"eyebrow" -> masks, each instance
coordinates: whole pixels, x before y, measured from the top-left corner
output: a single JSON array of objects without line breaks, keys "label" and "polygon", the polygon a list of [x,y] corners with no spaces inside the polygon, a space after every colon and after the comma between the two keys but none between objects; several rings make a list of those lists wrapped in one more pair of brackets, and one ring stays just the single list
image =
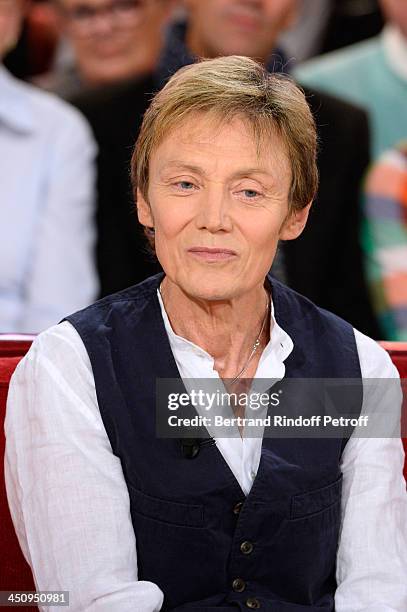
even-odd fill
[{"label": "eyebrow", "polygon": [[[161,172],[163,172],[172,169],[188,170],[206,177],[207,175],[203,169],[198,166],[181,161],[175,160],[168,162],[161,168]],[[261,174],[272,178],[272,175],[267,170],[257,167],[253,167],[251,168],[245,168],[240,170],[233,174],[233,178],[240,178],[248,175],[255,174]]]},{"label": "eyebrow", "polygon": [[166,163],[161,167],[160,172],[162,172],[173,168],[183,170],[188,170],[192,172],[206,176],[206,174],[203,169],[198,166],[193,165],[185,162],[176,160],[171,161]]}]

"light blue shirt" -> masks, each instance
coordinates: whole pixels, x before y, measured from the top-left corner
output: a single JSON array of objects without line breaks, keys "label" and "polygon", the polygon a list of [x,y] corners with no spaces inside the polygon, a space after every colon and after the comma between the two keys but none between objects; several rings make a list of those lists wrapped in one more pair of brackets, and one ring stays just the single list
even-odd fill
[{"label": "light blue shirt", "polygon": [[372,130],[372,159],[377,159],[380,154],[407,138],[407,73],[399,64],[405,61],[407,42],[394,27],[388,25],[380,35],[371,39],[325,55],[300,65],[292,72],[300,84],[308,85],[337,96],[366,109],[368,112]]},{"label": "light blue shirt", "polygon": [[15,332],[37,333],[55,323],[67,314],[89,304],[96,298],[98,287],[94,257],[95,231],[94,223],[95,185],[95,165],[96,147],[85,119],[72,107],[56,98],[14,78],[0,64],[0,333]]}]

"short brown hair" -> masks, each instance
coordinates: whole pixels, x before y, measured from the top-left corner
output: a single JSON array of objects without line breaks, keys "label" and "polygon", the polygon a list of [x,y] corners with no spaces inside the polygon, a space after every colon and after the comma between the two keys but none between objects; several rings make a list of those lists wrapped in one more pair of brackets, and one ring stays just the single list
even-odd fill
[{"label": "short brown hair", "polygon": [[134,197],[138,188],[148,202],[149,160],[152,153],[168,133],[192,113],[203,112],[214,114],[226,120],[239,115],[248,121],[258,142],[276,129],[286,145],[292,171],[292,179],[289,197],[290,210],[302,209],[314,198],[318,187],[317,152],[317,138],[315,122],[302,90],[288,76],[268,73],[262,65],[247,57],[239,56],[228,56],[198,62],[183,68],[174,74],[162,90],[156,94],[145,114],[131,161],[131,173]]}]

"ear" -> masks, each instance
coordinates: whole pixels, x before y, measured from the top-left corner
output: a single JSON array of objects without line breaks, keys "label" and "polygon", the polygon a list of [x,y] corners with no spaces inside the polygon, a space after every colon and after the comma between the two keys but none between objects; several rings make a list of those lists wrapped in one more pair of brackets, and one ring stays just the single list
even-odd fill
[{"label": "ear", "polygon": [[152,215],[151,208],[149,204],[144,197],[139,188],[137,188],[136,203],[138,218],[141,225],[152,228],[154,227],[154,220]]},{"label": "ear", "polygon": [[289,213],[284,222],[280,230],[280,234],[279,238],[282,240],[292,240],[298,237],[302,232],[307,222],[308,217],[312,203],[312,200],[310,203],[300,210],[294,210]]}]

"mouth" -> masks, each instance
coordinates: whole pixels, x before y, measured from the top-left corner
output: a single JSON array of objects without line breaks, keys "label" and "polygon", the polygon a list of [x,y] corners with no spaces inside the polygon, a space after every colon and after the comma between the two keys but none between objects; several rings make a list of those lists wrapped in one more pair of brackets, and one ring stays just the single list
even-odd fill
[{"label": "mouth", "polygon": [[210,262],[227,261],[237,258],[237,253],[230,249],[221,248],[199,247],[191,247],[187,252],[196,258],[202,261]]},{"label": "mouth", "polygon": [[237,27],[243,29],[241,30],[253,31],[257,30],[261,22],[261,21],[258,15],[248,11],[238,10],[231,10],[228,15],[229,21]]}]

